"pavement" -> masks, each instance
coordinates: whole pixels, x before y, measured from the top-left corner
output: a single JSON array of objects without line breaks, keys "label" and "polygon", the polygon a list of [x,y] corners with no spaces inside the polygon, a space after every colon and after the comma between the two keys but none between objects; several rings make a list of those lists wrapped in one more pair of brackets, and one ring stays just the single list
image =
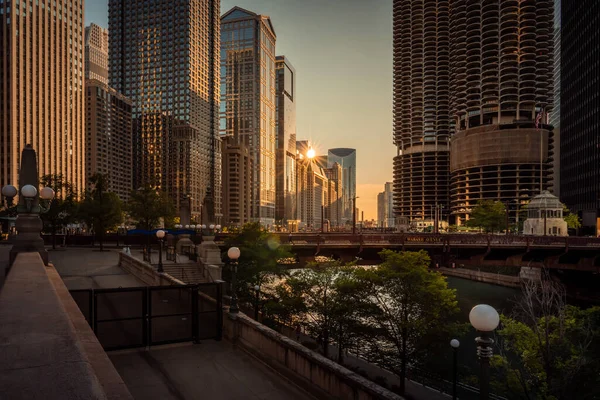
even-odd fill
[{"label": "pavement", "polygon": [[85,248],[68,248],[57,250],[48,250],[49,259],[63,280],[69,290],[84,289],[91,289],[146,286],[144,283],[122,269],[118,265],[118,253],[120,250],[113,249],[107,250],[101,252],[95,249]]},{"label": "pavement", "polygon": [[306,400],[314,398],[253,357],[238,349],[228,342],[208,340],[196,345],[188,344],[153,347],[148,350],[129,350],[109,353],[110,359],[127,385],[130,392],[135,399],[188,400],[199,399],[222,400]]}]

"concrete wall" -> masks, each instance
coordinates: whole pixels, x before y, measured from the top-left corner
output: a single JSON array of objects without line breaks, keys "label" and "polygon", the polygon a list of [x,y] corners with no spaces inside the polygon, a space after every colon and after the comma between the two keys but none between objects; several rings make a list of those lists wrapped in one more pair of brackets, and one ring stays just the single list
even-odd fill
[{"label": "concrete wall", "polygon": [[135,258],[120,251],[119,256],[119,266],[149,286],[185,285],[185,283],[165,273],[159,273],[148,263]]},{"label": "concrete wall", "polygon": [[132,400],[131,396],[121,378],[116,371],[60,278],[52,266],[45,267],[38,253],[22,253],[17,256],[0,294],[0,312],[2,322],[0,326],[0,397],[13,400],[25,399],[58,400],[85,399],[107,399]]},{"label": "concrete wall", "polygon": [[311,393],[318,398],[327,399],[351,399],[360,400],[381,399],[390,400],[403,398],[385,389],[332,361],[312,351],[298,343],[251,319],[242,313],[234,314],[227,313],[224,319],[224,336],[273,368],[279,373]]},{"label": "concrete wall", "polygon": [[520,278],[518,277],[478,271],[458,268],[439,268],[439,271],[445,275],[458,277],[466,279],[510,287],[520,287]]}]

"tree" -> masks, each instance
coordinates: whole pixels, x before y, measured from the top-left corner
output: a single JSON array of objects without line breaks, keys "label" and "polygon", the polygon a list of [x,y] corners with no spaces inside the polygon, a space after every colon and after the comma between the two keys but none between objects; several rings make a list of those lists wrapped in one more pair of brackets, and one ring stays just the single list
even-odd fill
[{"label": "tree", "polygon": [[404,395],[407,365],[413,365],[427,357],[436,343],[448,343],[439,338],[443,337],[448,340],[455,327],[454,320],[459,310],[454,290],[447,287],[446,278],[439,273],[429,269],[430,259],[426,251],[412,252],[397,252],[385,250],[380,253],[384,262],[374,269],[357,269],[357,276],[362,286],[363,293],[362,298],[374,306],[373,311],[363,317],[365,324],[378,333],[378,337],[370,339],[367,344],[377,363],[400,376],[400,392]]},{"label": "tree", "polygon": [[100,251],[103,251],[103,239],[106,231],[116,228],[123,220],[122,202],[116,194],[108,191],[109,180],[105,175],[99,174],[95,174],[90,178],[90,182],[94,185],[93,189],[84,193],[84,199],[80,206],[79,214],[81,219],[85,221],[88,227],[92,228],[100,243]]},{"label": "tree", "polygon": [[470,219],[465,223],[469,227],[480,228],[488,232],[500,231],[507,228],[506,225],[506,209],[504,204],[500,201],[482,200],[471,210]]},{"label": "tree", "polygon": [[[280,244],[277,238],[261,227],[260,223],[250,223],[245,225],[237,232],[226,239],[224,244],[227,249],[234,246],[240,248],[240,258],[238,259],[237,278],[237,283],[238,296],[242,299],[252,299],[252,289],[255,285],[262,286],[267,283],[272,283],[276,277],[284,276],[287,272],[287,268],[279,264],[279,260],[291,258],[292,254],[288,251],[288,247]],[[226,269],[225,274],[226,280],[231,281],[231,269]],[[223,258],[225,261],[229,261],[224,251]]]},{"label": "tree", "polygon": [[571,229],[578,229],[582,227],[581,219],[577,214],[571,213],[568,207],[564,204],[563,205],[563,218],[567,224],[567,227]]},{"label": "tree", "polygon": [[523,296],[516,305],[512,318],[502,315],[501,320],[501,328],[497,330],[498,344],[498,353],[492,360],[496,388],[505,392],[510,398],[533,399],[591,399],[600,397],[600,388],[597,384],[597,377],[600,373],[600,307],[594,307],[583,310],[566,304],[564,287],[548,279],[540,282],[529,281],[523,285]]},{"label": "tree", "polygon": [[328,357],[329,344],[332,339],[338,346],[338,362],[343,364],[343,353],[349,346],[362,330],[361,315],[361,306],[368,304],[360,300],[360,286],[352,267],[348,265],[344,265],[337,261],[321,264],[311,263],[304,269],[294,273],[276,288],[277,298],[266,307],[273,313],[282,313],[289,322],[295,320],[294,324],[303,325],[312,337],[321,339],[319,344],[323,346],[324,355]]},{"label": "tree", "polygon": [[137,229],[143,229],[148,231],[152,230],[160,224],[161,217],[166,224],[175,217],[175,207],[172,201],[165,192],[161,192],[149,186],[145,186],[137,190],[132,191],[127,205],[127,209],[131,218],[135,221]]},{"label": "tree", "polygon": [[45,231],[49,231],[52,236],[52,248],[56,250],[56,233],[67,225],[75,220],[77,215],[78,209],[77,197],[73,189],[72,184],[68,182],[59,174],[49,174],[41,177],[41,185],[52,188],[55,192],[55,196],[52,200],[48,212],[41,214],[41,218],[43,222]]}]

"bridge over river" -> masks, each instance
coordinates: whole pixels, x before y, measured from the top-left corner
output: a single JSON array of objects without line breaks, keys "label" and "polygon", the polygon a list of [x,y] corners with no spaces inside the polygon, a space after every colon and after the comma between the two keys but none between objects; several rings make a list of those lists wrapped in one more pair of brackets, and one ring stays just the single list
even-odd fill
[{"label": "bridge over river", "polygon": [[[381,260],[378,254],[382,249],[403,250],[426,250],[432,258],[432,266],[449,267],[462,265],[483,266],[536,266],[550,268],[600,272],[600,238],[508,235],[468,234],[417,234],[395,233],[366,233],[360,234],[338,233],[276,233],[280,243],[289,245],[301,264],[312,261],[318,256],[330,257],[347,261],[360,259],[362,263],[372,263]],[[224,241],[229,234],[219,233],[215,240],[224,249]]]}]

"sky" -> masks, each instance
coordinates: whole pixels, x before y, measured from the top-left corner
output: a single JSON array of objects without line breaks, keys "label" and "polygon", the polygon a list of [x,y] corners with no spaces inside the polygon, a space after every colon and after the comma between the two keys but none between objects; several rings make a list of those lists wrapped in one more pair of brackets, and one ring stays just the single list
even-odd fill
[{"label": "sky", "polygon": [[[392,181],[392,168],[395,149],[392,139],[392,0],[221,0],[221,15],[236,5],[262,15],[270,16],[277,36],[276,51],[278,55],[285,55],[296,68],[297,100],[297,140],[310,139],[318,154],[326,154],[328,148],[345,147],[357,149],[357,207],[364,212],[364,219],[377,219],[377,193],[383,191],[385,181]],[[92,22],[108,28],[108,0],[87,0],[85,6],[86,26]]]}]

